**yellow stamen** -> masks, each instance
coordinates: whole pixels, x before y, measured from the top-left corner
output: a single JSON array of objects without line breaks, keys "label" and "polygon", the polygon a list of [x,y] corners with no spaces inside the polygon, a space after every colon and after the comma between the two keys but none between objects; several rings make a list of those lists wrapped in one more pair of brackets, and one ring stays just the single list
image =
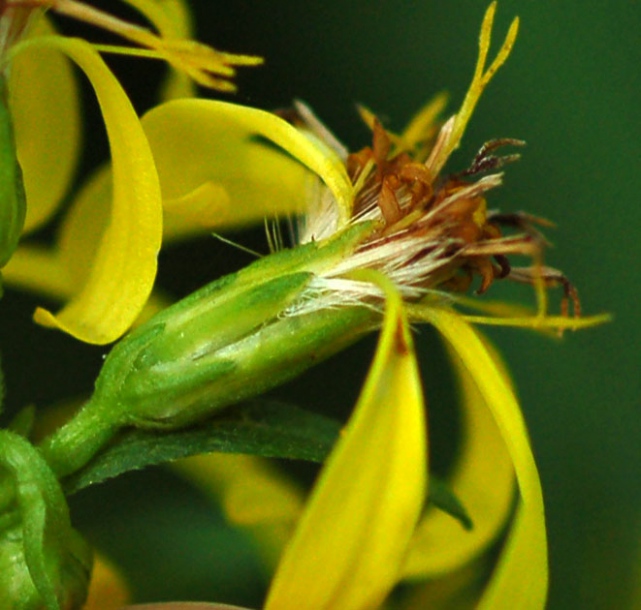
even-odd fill
[{"label": "yellow stamen", "polygon": [[[156,35],[148,29],[121,19],[103,11],[75,0],[28,0],[29,4],[49,8],[57,13],[100,28],[147,49],[136,50],[125,47],[108,45],[95,45],[96,49],[106,52],[155,58],[165,60],[175,68],[186,73],[197,83],[205,87],[230,91],[234,90],[235,86],[224,78],[234,77],[235,72],[233,66],[252,66],[262,63],[262,59],[258,57],[220,52],[207,45],[191,40],[174,37],[165,15],[146,0],[123,0],[138,10],[154,24],[162,34],[167,33],[169,37]],[[15,4],[20,5],[22,0],[18,0]]]},{"label": "yellow stamen", "polygon": [[358,176],[354,184],[353,188],[354,198],[358,195],[365,185],[366,181],[374,167],[375,163],[373,159],[369,159],[365,165]]},{"label": "yellow stamen", "polygon": [[607,313],[588,317],[575,318],[571,318],[564,316],[548,316],[542,317],[536,316],[499,318],[482,316],[462,316],[466,321],[472,324],[480,324],[498,326],[504,326],[528,328],[539,330],[551,329],[560,331],[567,330],[577,330],[591,327],[603,324],[612,320],[612,315]]}]

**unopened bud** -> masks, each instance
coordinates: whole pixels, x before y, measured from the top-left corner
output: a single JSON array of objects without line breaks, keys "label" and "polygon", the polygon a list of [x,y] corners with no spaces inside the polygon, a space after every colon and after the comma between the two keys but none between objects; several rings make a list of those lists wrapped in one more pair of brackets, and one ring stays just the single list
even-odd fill
[{"label": "unopened bud", "polygon": [[23,438],[9,431],[1,431],[0,436],[0,607],[4,610],[74,610],[81,607],[86,597],[91,566],[91,551],[79,534],[71,527],[67,505],[57,480],[36,448]]},{"label": "unopened bud", "polygon": [[294,377],[321,360],[339,351],[373,327],[379,316],[365,307],[320,310],[305,314],[294,313],[298,303],[313,296],[309,289],[317,268],[323,267],[337,255],[337,244],[323,248],[312,244],[264,258],[242,271],[213,283],[164,311],[120,343],[108,357],[96,385],[95,400],[119,405],[121,421],[140,427],[180,427],[197,421],[233,403],[252,397]]},{"label": "unopened bud", "polygon": [[378,325],[381,316],[375,308],[357,304],[335,307],[309,307],[309,301],[317,297],[316,280],[351,252],[368,227],[356,227],[335,240],[320,245],[313,243],[267,256],[235,274],[223,277],[163,311],[123,339],[108,356],[99,375],[93,397],[71,421],[43,443],[41,451],[58,476],[65,476],[79,469],[123,427],[175,429],[194,424],[239,401],[253,397],[293,378],[317,363],[341,350]]}]

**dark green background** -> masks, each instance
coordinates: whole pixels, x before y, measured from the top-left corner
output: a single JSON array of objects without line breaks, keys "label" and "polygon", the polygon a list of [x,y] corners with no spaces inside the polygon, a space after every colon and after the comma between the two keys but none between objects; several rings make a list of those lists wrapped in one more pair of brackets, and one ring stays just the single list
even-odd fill
[{"label": "dark green background", "polygon": [[[579,288],[585,314],[612,311],[614,323],[567,336],[559,342],[514,329],[490,331],[512,368],[530,429],[547,501],[552,582],[549,608],[626,608],[641,536],[641,442],[638,291],[641,219],[641,122],[638,117],[641,98],[641,2],[634,0],[548,2],[503,0],[498,9],[494,43],[500,43],[514,14],[521,16],[521,31],[512,56],[484,94],[462,145],[449,167],[463,169],[483,142],[496,136],[526,139],[522,161],[508,168],[504,188],[490,196],[490,206],[507,210],[526,210],[557,221],[559,227],[548,234],[556,246],[548,255],[549,264],[563,269]],[[461,0],[447,2],[371,0],[309,2],[250,0],[229,2],[195,1],[199,37],[224,50],[264,55],[266,66],[241,72],[237,101],[265,108],[285,106],[295,97],[303,98],[350,147],[364,146],[367,136],[353,109],[356,101],[377,110],[391,128],[399,129],[431,95],[446,88],[451,94],[451,112],[459,105],[475,64],[478,32],[486,3]],[[219,574],[221,601],[252,601],[243,583],[256,576],[256,566],[246,561],[246,550],[230,555],[227,535],[206,517],[210,508],[176,482],[154,474],[143,483],[124,481],[93,498],[90,494],[77,499],[77,518],[95,540],[112,547],[112,552],[132,569],[142,599],[188,596],[213,597],[214,583],[206,584],[210,573]],[[69,340],[28,326],[31,301],[9,292],[5,300],[5,315],[17,319],[10,334],[4,321],[2,335],[10,408],[33,400],[42,405],[69,393],[89,390],[102,350],[82,351]],[[281,394],[288,397],[308,396],[312,387],[323,389],[312,402],[351,405],[365,373],[372,343],[357,348]],[[241,258],[218,243],[205,242],[197,252],[180,247],[162,256],[164,283],[178,293],[226,269],[227,258]],[[416,341],[422,345],[430,403],[449,402],[448,377],[429,332]],[[141,83],[149,68],[134,70],[122,63],[124,82],[137,87],[139,108],[144,108],[153,92]],[[529,298],[528,290],[498,287],[490,295]],[[199,279],[187,279],[178,269],[186,262],[200,270]],[[171,498],[163,511],[150,512],[161,496]],[[97,505],[105,506],[115,505],[96,519]],[[81,379],[75,386],[70,380],[69,368]],[[129,501],[116,499],[119,492],[129,491]],[[142,576],[155,565],[155,580]],[[142,536],[140,544],[132,539],[132,529]],[[181,555],[191,567],[179,568]],[[114,544],[119,533],[125,543]]]}]

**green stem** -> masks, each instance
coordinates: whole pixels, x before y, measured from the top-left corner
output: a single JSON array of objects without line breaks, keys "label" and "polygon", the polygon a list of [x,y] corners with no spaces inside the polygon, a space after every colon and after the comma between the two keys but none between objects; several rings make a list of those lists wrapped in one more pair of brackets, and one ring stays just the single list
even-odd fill
[{"label": "green stem", "polygon": [[68,422],[43,441],[39,446],[40,452],[58,478],[61,479],[77,471],[89,462],[113,437],[121,426],[119,422],[105,418],[105,410],[102,404],[92,399]]}]

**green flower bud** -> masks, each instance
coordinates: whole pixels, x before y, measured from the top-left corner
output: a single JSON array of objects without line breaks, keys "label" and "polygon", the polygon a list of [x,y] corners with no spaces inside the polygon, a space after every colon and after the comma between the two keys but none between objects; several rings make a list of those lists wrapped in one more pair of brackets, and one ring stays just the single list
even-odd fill
[{"label": "green flower bud", "polygon": [[323,359],[336,353],[380,324],[380,313],[373,308],[359,305],[332,308],[314,307],[319,277],[343,259],[371,228],[361,225],[345,232],[337,239],[319,244],[311,243],[265,257],[239,272],[216,281],[160,313],[120,342],[105,361],[90,402],[64,427],[44,443],[41,449],[50,465],[60,477],[79,469],[122,427],[129,426],[151,429],[175,429],[193,424],[236,402],[255,396],[298,375]]},{"label": "green flower bud", "polygon": [[26,205],[21,170],[17,160],[11,115],[8,107],[6,85],[4,76],[0,74],[0,269],[8,262],[16,248],[23,228],[26,211]]},{"label": "green flower bud", "polygon": [[162,313],[115,348],[106,361],[96,385],[95,397],[101,402],[116,403],[127,423],[146,428],[173,428],[188,425],[238,401],[257,395],[293,377],[354,341],[376,324],[379,315],[364,307],[356,307],[295,313],[301,302],[314,298],[313,283],[319,271],[331,265],[363,230],[323,247],[312,244],[275,254],[258,261],[243,271],[213,283]]},{"label": "green flower bud", "polygon": [[86,597],[91,566],[91,552],[79,534],[71,527],[67,505],[57,480],[37,450],[27,440],[9,431],[1,431],[0,436],[0,607],[4,610],[71,610],[81,607]]}]

